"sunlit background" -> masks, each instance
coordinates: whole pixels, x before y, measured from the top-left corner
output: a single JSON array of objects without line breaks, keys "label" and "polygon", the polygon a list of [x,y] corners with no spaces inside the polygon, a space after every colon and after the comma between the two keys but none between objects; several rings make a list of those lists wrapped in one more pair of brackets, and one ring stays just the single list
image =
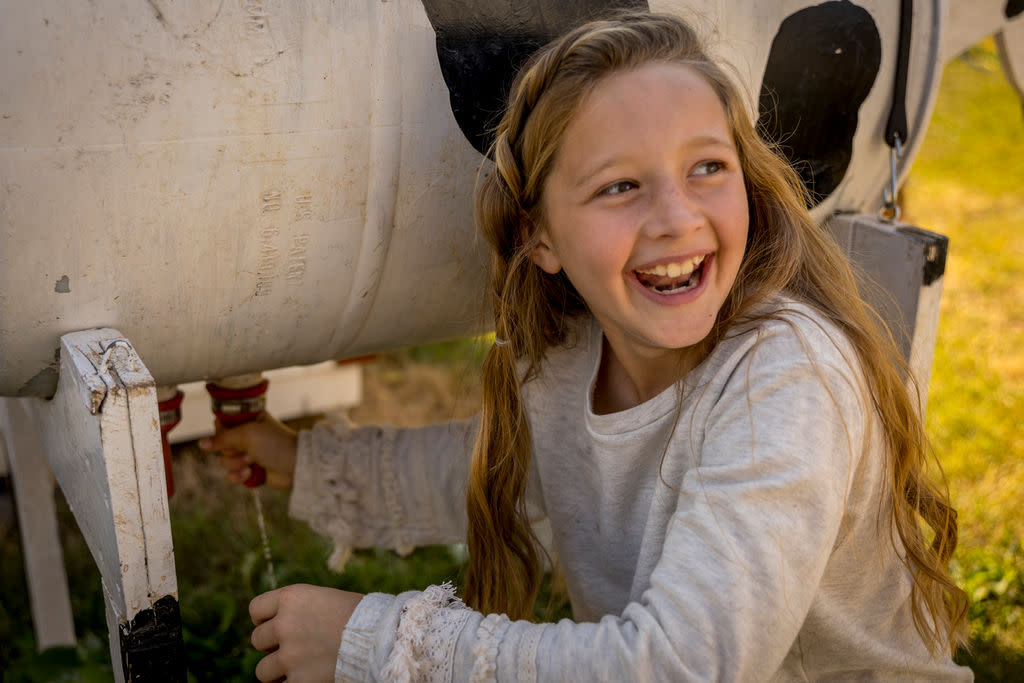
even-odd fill
[{"label": "sunlit background", "polygon": [[952,497],[960,513],[960,547],[954,567],[955,575],[971,596],[973,655],[968,658],[980,680],[1024,681],[1024,515],[1020,510],[1024,485],[1024,201],[1024,109],[1005,78],[990,40],[947,65],[927,137],[904,190],[906,221],[948,236],[950,241],[937,344],[929,394],[927,427],[948,476]]}]

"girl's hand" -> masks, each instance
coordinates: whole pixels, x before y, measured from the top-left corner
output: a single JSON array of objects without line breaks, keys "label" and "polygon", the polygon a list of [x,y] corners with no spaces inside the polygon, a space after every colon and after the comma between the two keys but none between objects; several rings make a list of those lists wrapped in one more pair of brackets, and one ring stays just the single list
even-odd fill
[{"label": "girl's hand", "polygon": [[268,653],[257,665],[255,672],[260,681],[318,682],[334,680],[335,666],[344,628],[364,595],[318,586],[295,584],[259,595],[251,601],[249,609],[252,620],[256,627],[252,632],[251,643],[256,649]]},{"label": "girl's hand", "polygon": [[235,483],[244,483],[251,473],[251,465],[258,464],[265,468],[267,475],[266,485],[284,491],[292,487],[297,448],[297,433],[264,411],[256,420],[231,428],[225,427],[218,419],[215,423],[215,433],[213,437],[201,439],[198,444],[202,450],[220,452],[219,465],[227,471],[226,478]]}]

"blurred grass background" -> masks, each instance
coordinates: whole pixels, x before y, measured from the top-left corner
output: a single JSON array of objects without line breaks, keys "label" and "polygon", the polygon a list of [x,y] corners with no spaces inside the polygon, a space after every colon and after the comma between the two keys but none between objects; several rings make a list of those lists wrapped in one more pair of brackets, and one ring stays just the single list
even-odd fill
[{"label": "blurred grass background", "polygon": [[[1024,481],[1024,350],[1024,122],[1021,104],[1003,77],[990,41],[951,63],[945,71],[934,116],[902,196],[904,221],[949,236],[950,246],[937,349],[929,391],[928,428],[960,513],[961,543],[951,569],[971,596],[972,651],[959,653],[958,660],[972,666],[979,681],[1024,681],[1024,519],[1017,508]],[[270,587],[249,492],[224,485],[216,468],[190,444],[175,448],[178,494],[170,501],[184,634],[190,681],[249,681],[259,656],[249,645],[248,600]],[[79,645],[35,653],[16,525],[0,522],[0,681],[110,681],[111,673],[99,576],[66,505],[59,501],[63,540]],[[413,424],[468,415],[479,401],[478,368],[487,341],[465,340],[386,354],[366,367],[366,401],[352,413],[355,420]],[[363,592],[404,590],[459,577],[462,560],[460,548],[424,548],[403,559],[388,551],[359,551],[341,576],[326,570],[327,545],[304,525],[287,519],[285,495],[267,490],[263,494],[278,584],[307,582]],[[546,593],[537,610],[538,618],[549,619],[565,613],[563,601]]]},{"label": "blurred grass background", "polygon": [[962,653],[959,659],[973,667],[979,680],[1024,681],[1024,519],[1019,508],[1024,490],[1024,273],[1024,111],[1005,78],[990,40],[946,66],[933,119],[904,191],[904,220],[949,237],[950,243],[935,357],[929,389],[927,425],[935,450],[947,473],[951,494],[960,515],[960,545],[952,570],[971,598],[972,653]]}]

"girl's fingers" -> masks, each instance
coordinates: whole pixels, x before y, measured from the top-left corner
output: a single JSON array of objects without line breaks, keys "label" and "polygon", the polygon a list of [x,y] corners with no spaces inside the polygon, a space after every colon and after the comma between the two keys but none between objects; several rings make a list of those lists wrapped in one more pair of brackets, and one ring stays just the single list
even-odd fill
[{"label": "girl's fingers", "polygon": [[252,474],[252,469],[249,467],[245,467],[241,469],[227,472],[225,476],[230,483],[237,484],[246,482]]},{"label": "girl's fingers", "polygon": [[280,644],[278,636],[275,631],[273,622],[265,622],[254,628],[250,640],[254,648],[263,652],[273,652],[277,650]]},{"label": "girl's fingers", "polygon": [[251,619],[254,625],[258,626],[271,619],[277,614],[280,591],[281,589],[276,589],[259,595],[252,599],[249,605],[249,611]]},{"label": "girl's fingers", "polygon": [[246,455],[247,454],[235,452],[228,453],[223,451],[218,459],[218,464],[224,469],[230,471],[238,470],[250,465]]},{"label": "girl's fingers", "polygon": [[255,675],[260,681],[267,682],[271,682],[285,679],[285,669],[280,661],[280,657],[275,654],[271,654],[262,658],[255,668]]},{"label": "girl's fingers", "polygon": [[218,464],[225,472],[225,476],[227,480],[233,483],[240,483],[245,481],[250,475],[252,470],[250,461],[246,454],[242,453],[238,453],[226,454],[222,452],[218,459]]},{"label": "girl's fingers", "polygon": [[219,419],[215,419],[215,430],[213,435],[199,440],[198,445],[202,450],[213,451],[229,451],[244,452],[249,448],[249,433],[245,424],[230,428],[226,427]]},{"label": "girl's fingers", "polygon": [[271,681],[282,677],[296,681],[332,681],[342,634],[362,595],[330,588],[300,584],[295,584],[259,595],[250,602],[249,612],[255,626],[250,641],[258,650],[269,653],[255,670],[260,681]]}]

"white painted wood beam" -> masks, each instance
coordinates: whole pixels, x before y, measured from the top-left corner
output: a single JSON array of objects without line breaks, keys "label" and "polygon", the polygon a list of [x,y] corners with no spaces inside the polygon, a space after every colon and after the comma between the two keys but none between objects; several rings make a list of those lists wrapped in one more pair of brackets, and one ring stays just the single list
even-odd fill
[{"label": "white painted wood beam", "polygon": [[54,481],[36,430],[23,404],[26,399],[0,398],[0,459],[6,454],[17,513],[23,558],[37,648],[41,651],[54,646],[73,646],[76,641],[71,605],[55,507]]},{"label": "white painted wood beam", "polygon": [[177,606],[177,588],[164,475],[155,382],[129,342],[115,329],[99,329],[67,334],[61,338],[59,383],[52,401],[28,401],[53,470],[100,571],[106,602],[112,661],[117,680],[149,680],[146,671],[161,672],[158,680],[184,680],[180,622]]}]

